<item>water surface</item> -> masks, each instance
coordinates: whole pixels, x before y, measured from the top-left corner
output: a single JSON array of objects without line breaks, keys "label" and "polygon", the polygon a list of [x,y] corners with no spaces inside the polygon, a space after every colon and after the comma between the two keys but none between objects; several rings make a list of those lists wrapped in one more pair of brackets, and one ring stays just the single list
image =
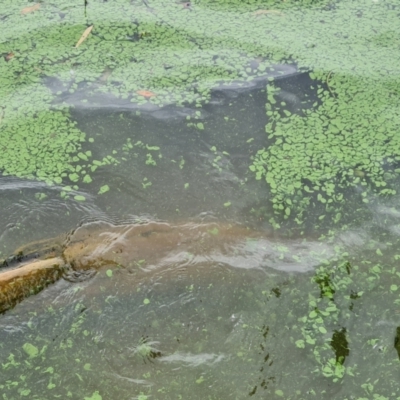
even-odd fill
[{"label": "water surface", "polygon": [[[41,3],[37,10],[24,10],[32,3],[12,2],[0,8],[0,18],[6,28],[0,47],[3,86],[0,90],[0,146],[3,156],[0,165],[0,260],[12,254],[21,246],[45,239],[66,244],[81,229],[100,227],[93,256],[97,259],[116,225],[121,229],[157,221],[176,228],[183,237],[189,226],[197,235],[193,242],[182,241],[172,247],[150,233],[143,236],[144,247],[137,249],[121,235],[117,237],[133,256],[121,264],[103,261],[88,271],[71,273],[39,293],[28,298],[0,317],[0,389],[4,399],[180,399],[399,399],[400,277],[398,270],[400,225],[398,116],[398,5],[389,1],[348,3],[323,1],[236,3],[142,1],[92,2],[85,6],[69,1]],[[93,24],[93,32],[79,48],[74,47],[82,32]],[[228,225],[236,232],[235,240],[227,240],[222,234]],[[204,235],[216,235],[204,246]]]}]

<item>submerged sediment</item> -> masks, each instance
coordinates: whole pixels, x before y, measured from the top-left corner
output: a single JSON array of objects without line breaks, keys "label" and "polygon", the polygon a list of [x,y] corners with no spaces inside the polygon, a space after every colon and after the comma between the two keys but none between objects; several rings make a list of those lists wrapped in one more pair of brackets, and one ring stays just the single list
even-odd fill
[{"label": "submerged sediment", "polygon": [[[315,249],[316,242],[286,241],[284,248],[272,238],[269,232],[255,231],[244,226],[226,223],[190,223],[171,224],[153,221],[143,224],[115,225],[104,222],[96,222],[83,225],[70,233],[62,246],[49,246],[49,241],[35,243],[39,248],[34,251],[35,257],[41,253],[40,259],[26,257],[19,251],[20,262],[14,258],[14,269],[4,269],[0,276],[0,313],[8,310],[24,298],[39,291],[64,276],[68,281],[76,281],[68,278],[73,274],[80,274],[86,270],[85,277],[92,277],[100,268],[123,268],[145,277],[158,272],[170,274],[183,268],[187,270],[200,265],[204,265],[204,273],[218,266],[223,266],[262,270],[266,267],[291,271],[306,271],[314,268],[318,263],[317,257],[311,258],[310,254],[316,254]],[[329,256],[329,249],[322,243],[317,243],[318,249]],[[25,248],[32,252],[34,246],[30,245]],[[41,244],[45,243],[44,250],[39,249]]]},{"label": "submerged sediment", "polygon": [[180,252],[184,250],[193,255],[200,255],[217,249],[222,252],[239,238],[261,236],[262,234],[237,225],[225,224],[195,224],[191,223],[174,225],[161,222],[150,222],[145,224],[115,225],[103,222],[99,222],[83,225],[71,233],[62,247],[49,240],[35,242],[17,250],[14,255],[3,261],[3,266],[12,268],[4,268],[0,275],[0,312],[4,312],[13,307],[24,298],[32,294],[36,294],[48,285],[55,282],[64,275],[67,270],[81,271],[91,269],[97,270],[105,266],[112,267],[138,268],[142,269],[170,254],[175,250]]}]

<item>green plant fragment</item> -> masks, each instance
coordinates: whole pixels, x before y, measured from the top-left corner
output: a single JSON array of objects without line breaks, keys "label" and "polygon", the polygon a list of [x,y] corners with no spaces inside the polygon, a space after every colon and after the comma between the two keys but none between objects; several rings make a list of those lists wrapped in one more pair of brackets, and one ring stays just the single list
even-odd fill
[{"label": "green plant fragment", "polygon": [[103,185],[100,189],[98,193],[99,194],[103,194],[109,191],[110,189],[108,185]]},{"label": "green plant fragment", "polygon": [[76,173],[71,173],[73,174],[69,174],[69,179],[73,182],[77,182],[79,179],[79,175]]},{"label": "green plant fragment", "polygon": [[84,400],[102,400],[102,397],[99,393],[99,391],[95,391],[92,395],[93,396],[87,397],[85,397]]},{"label": "green plant fragment", "polygon": [[82,202],[86,201],[86,197],[82,195],[75,195],[74,198],[77,202],[78,201]]},{"label": "green plant fragment", "polygon": [[27,355],[31,358],[32,358],[36,357],[39,353],[39,351],[37,347],[29,343],[25,343],[23,346],[23,349]]},{"label": "green plant fragment", "polygon": [[218,235],[219,233],[219,229],[215,227],[207,231],[211,234],[214,235]]},{"label": "green plant fragment", "polygon": [[89,176],[88,174],[84,176],[83,181],[85,183],[91,183],[92,181],[92,177],[91,179],[90,174]]}]

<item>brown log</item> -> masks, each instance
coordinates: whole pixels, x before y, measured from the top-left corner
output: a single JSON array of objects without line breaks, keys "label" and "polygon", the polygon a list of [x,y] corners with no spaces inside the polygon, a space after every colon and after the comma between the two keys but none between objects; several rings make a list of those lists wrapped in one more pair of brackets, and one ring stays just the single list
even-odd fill
[{"label": "brown log", "polygon": [[[49,284],[54,282],[62,276],[67,265],[76,271],[92,269],[99,269],[104,266],[110,267],[117,266],[144,272],[151,270],[155,272],[159,269],[169,269],[162,260],[185,251],[193,257],[198,256],[210,258],[214,252],[220,254],[229,254],[237,244],[251,238],[262,238],[268,235],[264,232],[257,232],[238,225],[209,223],[188,223],[173,225],[161,222],[150,222],[145,224],[115,225],[103,222],[84,225],[73,232],[63,247],[52,243],[51,239],[28,245],[18,251],[21,262],[19,267],[0,273],[0,312],[4,312],[29,295],[37,293]],[[43,258],[40,260],[29,260],[29,254]],[[57,239],[53,239],[53,243],[57,243]]]},{"label": "brown log", "polygon": [[71,237],[63,253],[65,260],[75,269],[82,269],[99,268],[104,265],[117,265],[125,267],[132,267],[143,264],[143,260],[147,264],[156,262],[172,252],[185,250],[193,254],[209,254],[216,251],[223,253],[229,251],[230,246],[247,238],[261,237],[266,235],[241,226],[228,224],[196,224],[192,223],[175,225],[159,222],[151,222],[143,225],[125,225],[117,226],[105,223],[94,224],[79,228]]},{"label": "brown log", "polygon": [[30,295],[38,292],[48,285],[55,282],[62,276],[65,266],[64,260],[59,257],[35,261],[12,270],[7,270],[0,274],[0,314],[13,307],[19,302]]}]

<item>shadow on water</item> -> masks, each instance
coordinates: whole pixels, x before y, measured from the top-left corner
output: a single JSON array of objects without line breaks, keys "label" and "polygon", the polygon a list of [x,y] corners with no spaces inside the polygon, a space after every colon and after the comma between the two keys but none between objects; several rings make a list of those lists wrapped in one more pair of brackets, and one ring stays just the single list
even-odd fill
[{"label": "shadow on water", "polygon": [[349,344],[346,337],[346,328],[342,328],[341,330],[335,330],[333,333],[331,342],[331,346],[335,353],[336,358],[336,362],[341,364],[343,365],[347,357],[349,356],[350,352],[349,348]]}]

